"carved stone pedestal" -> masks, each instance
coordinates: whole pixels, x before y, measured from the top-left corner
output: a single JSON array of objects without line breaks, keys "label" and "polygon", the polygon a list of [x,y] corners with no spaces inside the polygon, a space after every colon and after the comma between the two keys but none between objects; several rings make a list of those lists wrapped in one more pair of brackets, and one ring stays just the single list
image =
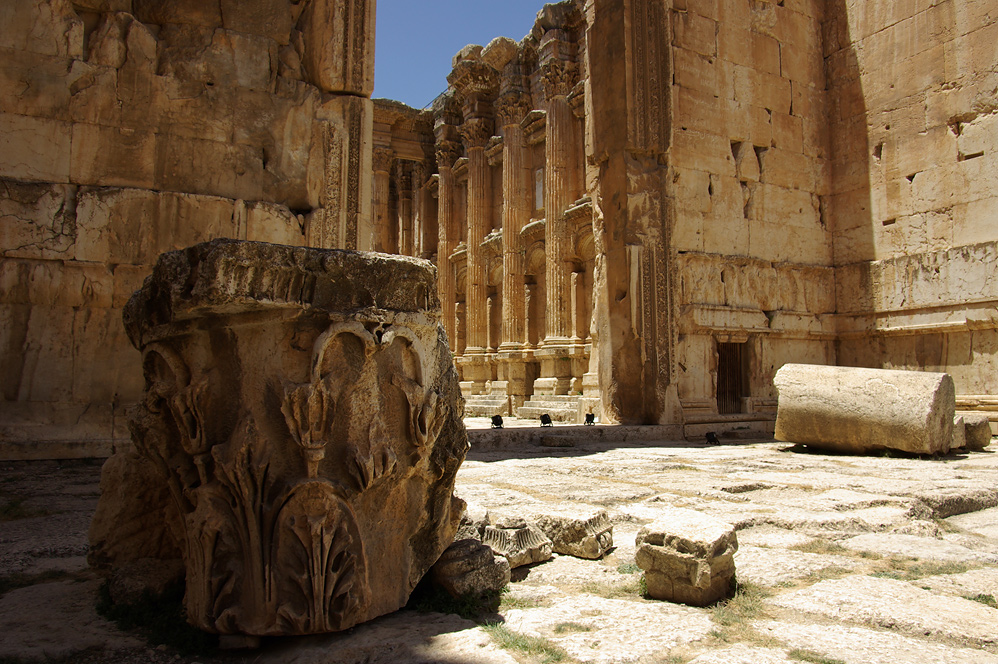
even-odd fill
[{"label": "carved stone pedestal", "polygon": [[[427,262],[403,257],[221,240],[162,255],[152,275],[128,303],[124,316],[130,340],[142,352],[146,386],[143,402],[133,412],[130,424],[137,453],[153,464],[169,503],[138,528],[122,523],[120,531],[173,540],[185,563],[187,618],[200,629],[223,634],[288,635],[341,630],[403,607],[415,585],[454,538],[464,503],[453,496],[454,478],[468,448],[455,373],[439,316],[433,268]],[[93,543],[92,559],[113,568],[127,562],[128,547],[115,547],[112,528],[110,538]],[[104,495],[94,522],[124,511]],[[130,493],[146,495],[150,473],[137,474]]]}]

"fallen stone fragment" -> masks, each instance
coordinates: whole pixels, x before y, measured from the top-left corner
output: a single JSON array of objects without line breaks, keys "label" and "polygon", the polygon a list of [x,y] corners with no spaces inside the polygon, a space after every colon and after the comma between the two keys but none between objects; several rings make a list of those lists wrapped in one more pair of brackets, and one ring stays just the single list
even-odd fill
[{"label": "fallen stone fragment", "polygon": [[431,579],[455,598],[470,595],[481,595],[488,592],[498,592],[510,582],[510,566],[508,560],[501,555],[497,556],[489,546],[476,539],[463,539],[454,542],[441,556],[431,569]]},{"label": "fallen stone fragment", "polygon": [[964,425],[966,449],[970,451],[982,451],[991,443],[992,435],[989,418],[986,414],[974,413],[962,413]]},{"label": "fallen stone fragment", "polygon": [[500,528],[520,528],[533,525],[540,529],[552,542],[552,549],[554,553],[588,559],[600,559],[613,545],[613,526],[606,510],[576,505],[569,507],[553,506],[540,509],[532,506],[524,508],[517,514],[499,512],[494,515],[495,525]]},{"label": "fallen stone fragment", "polygon": [[[456,372],[439,317],[434,268],[428,262],[405,257],[218,239],[160,256],[152,274],[124,309],[125,328],[134,346],[141,351],[146,390],[129,423],[136,454],[124,453],[110,459],[111,477],[130,478],[126,486],[106,486],[93,523],[109,525],[122,515],[130,518],[127,529],[93,528],[94,560],[121,572],[127,550],[166,560],[166,534],[172,535],[186,571],[185,607],[189,621],[200,629],[225,635],[298,635],[342,630],[401,608],[418,582],[453,541],[464,504],[452,495],[456,474],[468,448]],[[175,513],[179,528],[135,528],[157,515],[168,522]],[[121,502],[139,501],[135,510]]]},{"label": "fallen stone fragment", "polygon": [[641,529],[636,538],[636,563],[645,573],[648,595],[654,598],[697,606],[704,606],[729,596],[733,589],[735,572],[734,555],[738,546],[734,528],[729,524],[692,510],[674,508],[667,511],[657,520]]},{"label": "fallen stone fragment", "polygon": [[511,568],[547,561],[552,557],[552,542],[540,529],[533,525],[527,525],[523,527],[506,529],[487,526],[483,533],[482,541],[498,554],[504,556],[509,562]]},{"label": "fallen stone fragment", "polygon": [[945,453],[952,442],[955,405],[955,386],[949,374],[815,365],[788,364],[779,369],[773,381],[779,393],[778,410],[775,431],[775,439],[835,451],[860,454],[886,449],[892,449],[915,454]]},{"label": "fallen stone fragment", "polygon": [[460,524],[455,538],[455,542],[463,539],[475,539],[481,541],[482,534],[486,526],[491,524],[491,516],[489,510],[482,506],[474,502],[466,501],[466,505],[461,517]]}]

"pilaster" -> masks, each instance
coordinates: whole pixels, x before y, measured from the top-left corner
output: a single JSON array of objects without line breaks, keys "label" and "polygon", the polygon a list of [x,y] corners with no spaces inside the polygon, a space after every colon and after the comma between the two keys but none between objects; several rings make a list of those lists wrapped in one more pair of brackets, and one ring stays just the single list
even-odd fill
[{"label": "pilaster", "polygon": [[375,251],[387,253],[395,253],[396,248],[392,231],[392,222],[389,218],[389,194],[392,164],[394,159],[394,154],[391,149],[383,147],[376,147],[373,152],[372,168],[374,176],[373,178],[374,200],[373,204],[374,212]]}]

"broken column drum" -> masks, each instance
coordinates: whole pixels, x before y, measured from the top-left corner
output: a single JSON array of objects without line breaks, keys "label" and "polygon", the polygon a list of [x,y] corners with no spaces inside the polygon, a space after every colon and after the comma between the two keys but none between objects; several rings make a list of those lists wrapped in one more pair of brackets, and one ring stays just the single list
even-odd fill
[{"label": "broken column drum", "polygon": [[779,395],[775,437],[780,440],[849,453],[858,453],[887,448],[917,454],[946,453],[951,446],[955,405],[955,390],[953,381],[949,374],[816,365],[788,364],[780,368],[773,381]]},{"label": "broken column drum", "polygon": [[152,275],[128,303],[124,316],[130,340],[142,353],[147,389],[129,422],[137,452],[156,463],[184,526],[178,537],[186,568],[187,620],[203,630],[225,634],[282,635],[338,631],[402,607],[418,581],[453,540],[464,503],[453,496],[454,478],[468,448],[456,375],[439,317],[434,268],[426,261],[404,257],[221,240],[162,255]]}]

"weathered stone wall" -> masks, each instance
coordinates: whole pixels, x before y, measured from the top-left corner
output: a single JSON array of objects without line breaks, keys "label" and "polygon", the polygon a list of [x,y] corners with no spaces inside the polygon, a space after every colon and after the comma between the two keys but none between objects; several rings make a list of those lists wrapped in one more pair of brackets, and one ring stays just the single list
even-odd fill
[{"label": "weathered stone wall", "polygon": [[995,222],[998,120],[998,2],[944,3],[837,0],[828,4],[825,50],[830,89],[833,190],[827,207],[834,236],[840,364],[945,371],[953,375],[960,398],[998,393],[998,316],[994,313],[998,294],[998,226]]},{"label": "weathered stone wall", "polygon": [[0,4],[0,380],[0,442],[91,441],[79,453],[99,453],[107,441],[124,438],[122,408],[140,395],[138,356],[129,348],[121,330],[120,309],[130,293],[139,287],[157,254],[219,236],[323,247],[371,248],[370,205],[370,153],[374,2],[275,1],[27,0]]},{"label": "weathered stone wall", "polygon": [[821,199],[829,188],[825,79],[821,51],[821,29],[825,3],[809,0],[786,2],[730,0],[687,0],[673,3],[673,150],[676,261],[681,284],[678,390],[686,413],[716,412],[718,343],[745,343],[749,370],[742,396],[752,398],[756,408],[769,409],[776,403],[771,381],[776,369],[787,361],[834,361],[831,344],[834,280],[830,232],[821,210]]}]

